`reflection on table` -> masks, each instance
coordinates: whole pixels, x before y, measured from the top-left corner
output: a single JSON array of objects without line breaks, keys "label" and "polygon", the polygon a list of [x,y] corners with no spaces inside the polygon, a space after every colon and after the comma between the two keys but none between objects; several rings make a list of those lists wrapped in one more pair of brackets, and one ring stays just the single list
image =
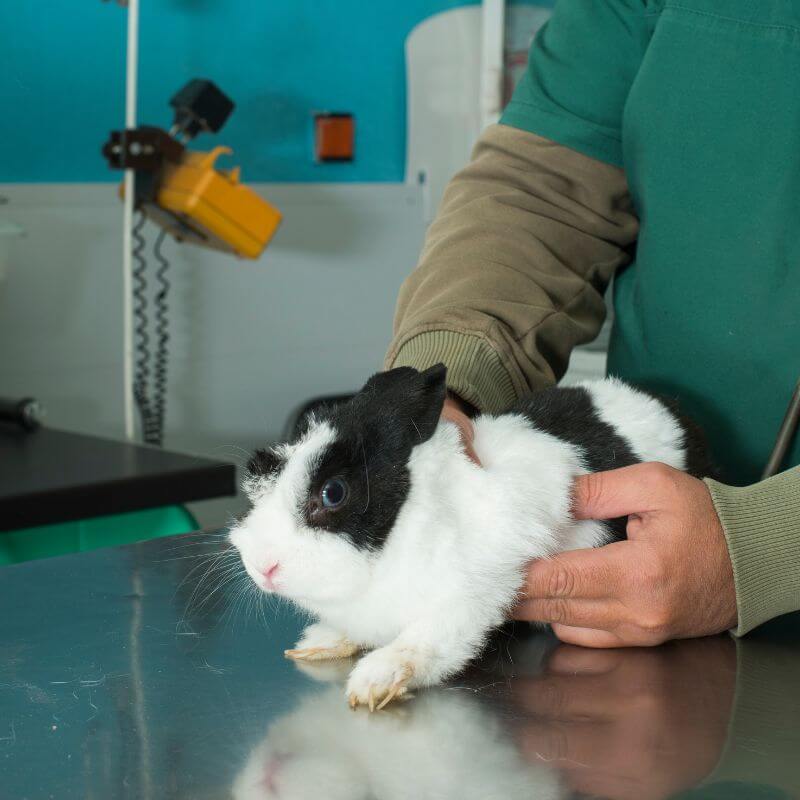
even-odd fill
[{"label": "reflection on table", "polygon": [[479,662],[445,686],[416,692],[416,697],[376,714],[348,708],[343,685],[352,661],[300,666],[282,657],[306,622],[285,605],[269,605],[251,590],[225,549],[224,537],[189,536],[6,567],[0,587],[0,749],[1,797],[116,798],[235,798],[239,800],[390,800],[553,799],[585,797],[651,800],[671,797],[767,800],[800,796],[800,619],[788,617],[739,642],[727,636],[674,643],[648,650],[591,651],[559,644],[551,635],[517,629],[498,633]]}]

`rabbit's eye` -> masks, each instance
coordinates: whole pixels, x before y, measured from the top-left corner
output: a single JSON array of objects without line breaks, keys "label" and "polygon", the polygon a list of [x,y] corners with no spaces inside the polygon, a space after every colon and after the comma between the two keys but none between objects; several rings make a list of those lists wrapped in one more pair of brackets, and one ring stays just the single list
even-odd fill
[{"label": "rabbit's eye", "polygon": [[342,505],[347,498],[348,488],[344,480],[337,478],[332,478],[325,482],[322,488],[321,493],[322,504],[326,508],[336,508]]}]

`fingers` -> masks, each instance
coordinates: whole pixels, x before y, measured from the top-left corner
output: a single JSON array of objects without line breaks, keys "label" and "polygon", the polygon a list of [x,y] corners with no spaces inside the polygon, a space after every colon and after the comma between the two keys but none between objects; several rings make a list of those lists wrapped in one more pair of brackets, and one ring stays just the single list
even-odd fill
[{"label": "fingers", "polygon": [[533,622],[543,622],[590,628],[608,629],[617,626],[623,610],[615,601],[587,600],[543,599],[531,599],[521,603],[515,612],[515,618]]},{"label": "fingers", "polygon": [[559,640],[565,643],[592,648],[614,648],[626,646],[626,642],[620,637],[608,631],[589,628],[571,626],[559,624],[553,624],[553,630]]},{"label": "fingers", "polygon": [[480,467],[482,465],[473,447],[470,443],[465,442],[464,451],[468,458],[475,464]]},{"label": "fingers", "polygon": [[450,396],[447,397],[441,414],[441,419],[453,423],[458,427],[466,455],[477,465],[481,465],[473,446],[474,436],[474,428],[471,420],[464,412],[456,400]]},{"label": "fingers", "polygon": [[666,465],[654,462],[637,464],[610,471],[586,474],[576,478],[573,493],[573,513],[576,519],[608,519],[659,510],[664,504],[667,496],[674,485],[678,471]]},{"label": "fingers", "polygon": [[[628,561],[626,554],[630,544],[626,542],[617,542],[601,548],[576,550],[561,553],[551,558],[538,559],[529,565],[523,591],[525,599],[600,599],[615,597],[625,572]],[[520,617],[527,620],[531,617]]]}]

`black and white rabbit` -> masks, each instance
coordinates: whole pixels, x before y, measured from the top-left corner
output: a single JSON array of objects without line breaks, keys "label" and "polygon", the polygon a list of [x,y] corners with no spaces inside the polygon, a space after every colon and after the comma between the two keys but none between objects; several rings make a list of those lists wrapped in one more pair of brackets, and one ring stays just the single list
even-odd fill
[{"label": "black and white rabbit", "polygon": [[422,372],[405,367],[374,375],[354,398],[311,418],[298,440],[254,453],[244,485],[253,508],[229,534],[252,580],[264,591],[286,597],[319,619],[286,654],[295,659],[316,660],[347,657],[369,649],[351,671],[346,689],[351,705],[366,704],[373,710],[415,687],[434,685],[463,668],[481,650],[490,631],[502,623],[518,597],[527,561],[567,550],[599,546],[625,534],[610,523],[571,519],[571,488],[575,475],[654,460],[697,474],[703,470],[684,424],[664,403],[612,378],[569,388],[551,388],[525,398],[509,413],[476,417],[474,447],[482,466],[468,460],[455,424],[439,421],[446,391],[446,369],[440,364]]}]

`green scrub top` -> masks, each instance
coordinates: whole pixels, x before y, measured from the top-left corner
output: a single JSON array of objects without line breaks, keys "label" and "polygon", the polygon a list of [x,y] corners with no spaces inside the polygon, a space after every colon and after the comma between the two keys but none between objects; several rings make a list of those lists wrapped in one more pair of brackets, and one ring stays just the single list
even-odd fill
[{"label": "green scrub top", "polygon": [[[800,371],[800,0],[561,0],[532,45],[528,69],[501,121],[537,134],[625,170],[641,226],[634,260],[616,276],[614,290],[615,317],[608,360],[609,373],[680,399],[685,410],[704,426],[724,480],[744,484],[757,480],[768,457]],[[795,441],[784,468],[800,463],[800,441]]]}]

